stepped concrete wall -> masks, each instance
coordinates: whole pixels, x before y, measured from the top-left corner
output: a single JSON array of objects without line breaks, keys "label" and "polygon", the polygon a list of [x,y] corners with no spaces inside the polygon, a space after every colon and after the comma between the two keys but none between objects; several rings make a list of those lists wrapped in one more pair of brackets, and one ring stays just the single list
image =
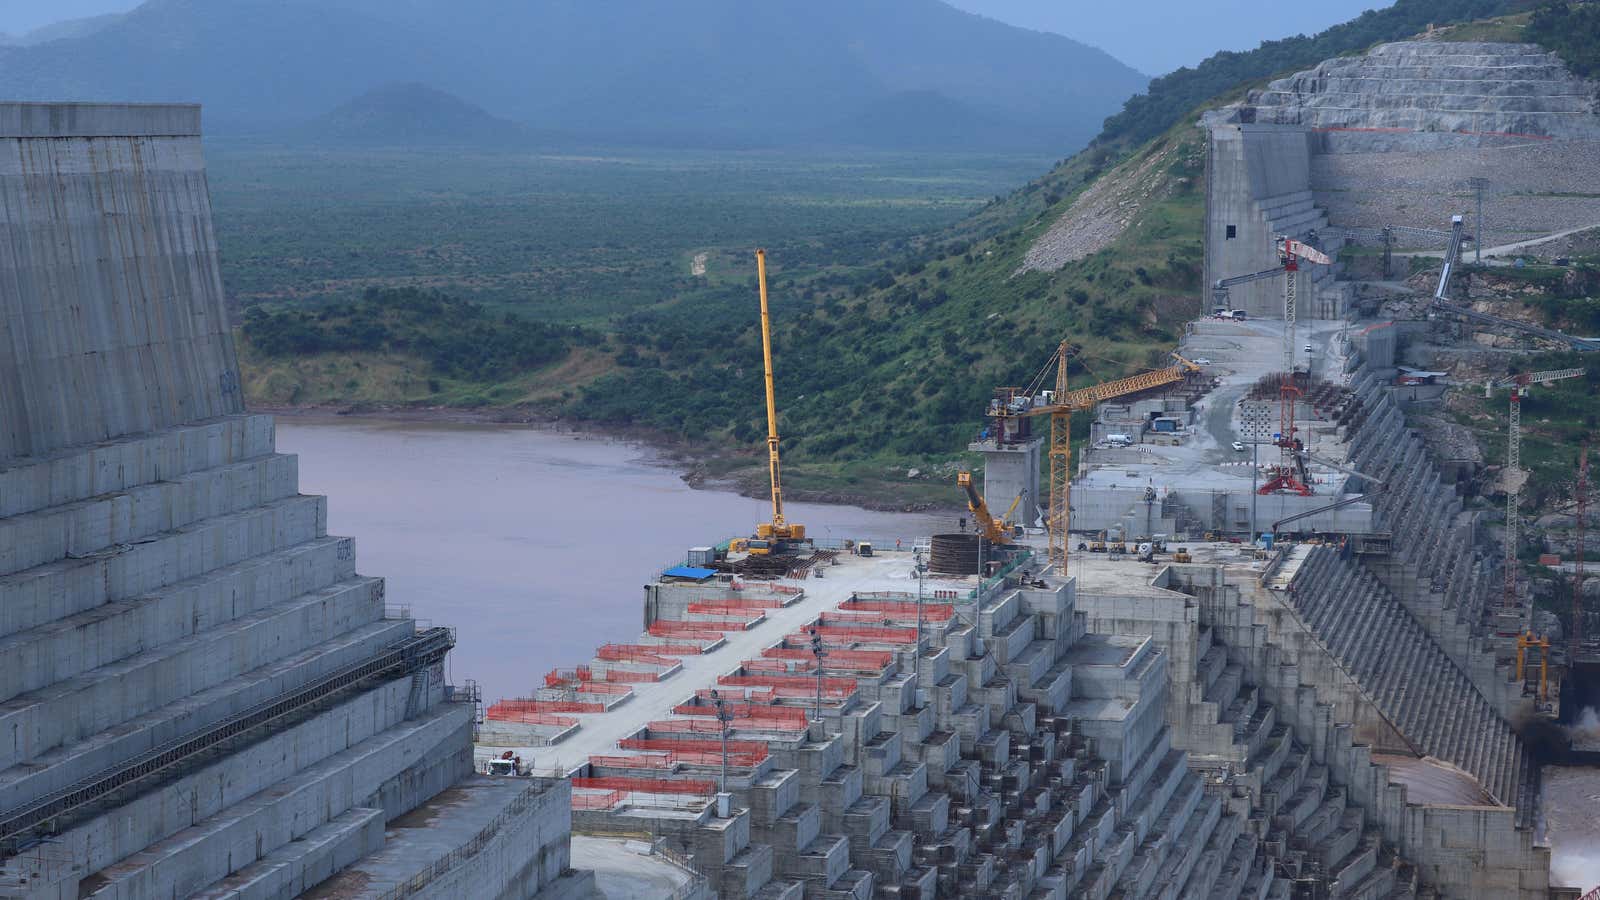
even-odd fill
[{"label": "stepped concrete wall", "polygon": [[200,140],[198,108],[86,104],[12,104],[0,104],[0,291],[6,298],[6,315],[0,322],[0,458],[40,455],[56,449],[241,412],[237,365],[225,311]]},{"label": "stepped concrete wall", "polygon": [[[0,898],[292,898],[362,862],[398,856],[410,873],[388,884],[407,896],[529,897],[548,887],[556,897],[582,897],[590,882],[567,871],[568,792],[528,782],[450,794],[455,802],[428,808],[428,841],[405,832],[406,817],[471,776],[474,709],[443,683],[443,661],[415,655],[416,623],[385,608],[383,580],[358,574],[353,541],[326,534],[326,500],[300,494],[296,458],[276,453],[271,419],[243,414],[217,265],[196,107],[0,104],[0,590],[0,725],[10,736],[0,752]],[[151,781],[154,750],[170,757]],[[47,818],[29,810],[58,803]]]},{"label": "stepped concrete wall", "polygon": [[1531,44],[1406,41],[1381,45],[1362,55],[1328,59],[1314,68],[1273,82],[1264,90],[1252,92],[1245,104],[1257,122],[1309,127],[1317,136],[1318,149],[1325,152],[1372,152],[1504,145],[1539,139],[1600,140],[1600,101],[1590,84],[1572,75],[1556,54]]}]

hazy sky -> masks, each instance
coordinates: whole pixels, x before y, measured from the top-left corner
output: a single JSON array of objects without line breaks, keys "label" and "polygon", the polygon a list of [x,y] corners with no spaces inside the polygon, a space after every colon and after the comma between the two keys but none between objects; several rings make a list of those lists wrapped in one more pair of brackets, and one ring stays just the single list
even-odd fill
[{"label": "hazy sky", "polygon": [[[1365,9],[1390,5],[1393,0],[1319,0],[1313,3],[1264,3],[1260,0],[1146,0],[1108,4],[1088,0],[948,0],[952,5],[1020,26],[1060,33],[1099,47],[1147,74],[1160,74],[1200,60],[1219,49],[1249,50],[1265,39],[1313,32],[1353,17]],[[134,8],[140,0],[0,0],[0,32],[19,34],[54,21]]]},{"label": "hazy sky", "polygon": [[0,0],[0,32],[20,34],[54,22],[111,12],[126,11],[139,5],[140,0]]},{"label": "hazy sky", "polygon": [[1319,0],[1307,3],[1268,3],[1257,0],[1144,0],[1137,2],[1104,3],[1091,0],[945,0],[956,7],[1023,27],[1060,33],[1098,47],[1147,74],[1158,75],[1197,62],[1219,50],[1251,50],[1263,40],[1314,32],[1347,20],[1365,10],[1390,6],[1394,0]]}]

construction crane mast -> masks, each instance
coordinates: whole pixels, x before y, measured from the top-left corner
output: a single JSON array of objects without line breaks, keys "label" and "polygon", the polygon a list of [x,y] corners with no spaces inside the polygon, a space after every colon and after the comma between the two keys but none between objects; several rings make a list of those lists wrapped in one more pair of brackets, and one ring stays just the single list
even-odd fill
[{"label": "construction crane mast", "polygon": [[1510,387],[1506,488],[1507,498],[1505,532],[1505,577],[1502,604],[1506,609],[1516,606],[1517,575],[1517,560],[1520,490],[1528,475],[1520,467],[1520,432],[1521,404],[1531,385],[1542,384],[1585,375],[1584,367],[1513,375],[1485,385],[1485,397],[1490,397],[1495,388]]},{"label": "construction crane mast", "polygon": [[766,256],[764,248],[756,252],[757,263],[765,379],[765,394],[768,429],[769,470],[771,489],[772,518],[770,523],[758,523],[757,538],[779,544],[769,549],[780,549],[783,543],[805,540],[805,526],[787,522],[784,515],[781,482],[781,470],[775,393],[769,305],[766,275]]},{"label": "construction crane mast", "polygon": [[1074,391],[1068,389],[1068,361],[1073,351],[1067,341],[1062,341],[1046,366],[1046,372],[1053,364],[1055,371],[1054,391],[1043,390],[1044,370],[1033,384],[1025,388],[998,388],[987,414],[995,420],[995,432],[1001,435],[1009,431],[1004,420],[1043,415],[1050,415],[1049,459],[1050,479],[1047,525],[1049,561],[1065,572],[1070,522],[1071,413],[1090,410],[1100,401],[1181,382],[1189,375],[1202,371],[1200,366],[1173,352],[1174,365],[1164,368]]},{"label": "construction crane mast", "polygon": [[1332,264],[1332,259],[1313,247],[1291,238],[1281,236],[1276,239],[1276,246],[1284,270],[1287,275],[1284,301],[1285,336],[1284,349],[1285,358],[1284,371],[1289,377],[1295,372],[1295,347],[1297,312],[1297,274],[1301,260],[1323,265]]}]

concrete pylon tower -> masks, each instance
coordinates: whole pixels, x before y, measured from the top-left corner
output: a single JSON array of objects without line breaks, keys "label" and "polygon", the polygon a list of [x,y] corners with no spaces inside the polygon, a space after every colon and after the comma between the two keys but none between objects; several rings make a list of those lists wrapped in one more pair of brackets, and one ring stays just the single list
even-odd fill
[{"label": "concrete pylon tower", "polygon": [[[292,897],[326,884],[326,895],[375,900],[402,884],[408,897],[514,897],[588,886],[569,871],[570,787],[563,781],[474,775],[472,691],[445,685],[444,661],[455,635],[386,605],[384,580],[358,572],[353,540],[328,534],[326,499],[300,493],[296,457],[276,452],[272,418],[246,412],[224,302],[199,131],[200,109],[193,106],[0,103],[0,707],[0,897],[17,900],[67,898]],[[389,827],[412,812],[430,823],[426,829]]]},{"label": "concrete pylon tower", "polygon": [[969,445],[969,450],[983,454],[985,464],[983,494],[995,516],[1003,516],[1021,494],[1011,520],[1031,529],[1043,512],[1042,497],[1040,493],[1040,472],[1043,437],[1030,437],[1013,441],[1001,440],[992,434]]}]

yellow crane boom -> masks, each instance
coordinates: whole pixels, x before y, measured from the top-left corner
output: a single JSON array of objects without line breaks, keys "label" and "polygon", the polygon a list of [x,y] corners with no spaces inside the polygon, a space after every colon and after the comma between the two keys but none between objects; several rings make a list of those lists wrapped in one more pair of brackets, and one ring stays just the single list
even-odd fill
[{"label": "yellow crane boom", "polygon": [[783,511],[779,438],[776,409],[769,301],[766,276],[766,255],[764,249],[758,249],[756,253],[760,302],[760,312],[765,380],[765,395],[768,429],[769,471],[771,487],[772,519],[770,523],[760,523],[757,528],[757,538],[781,541],[805,539],[804,525],[786,523]]},{"label": "yellow crane boom", "polygon": [[988,507],[985,499],[977,490],[973,483],[971,472],[959,472],[958,477],[958,485],[964,489],[967,495],[969,509],[974,516],[976,525],[981,531],[985,539],[992,544],[1009,544],[1012,540],[1012,533],[1000,519],[994,517]]},{"label": "yellow crane boom", "polygon": [[[1098,402],[1182,382],[1187,376],[1202,371],[1199,365],[1174,353],[1172,366],[1073,391],[1068,387],[1068,360],[1072,349],[1064,340],[1059,346],[1052,361],[1057,365],[1055,389],[1046,402],[1036,403],[1031,400],[1032,391],[1026,391],[1020,402],[999,402],[993,413],[998,418],[1049,415],[1051,424],[1048,455],[1050,466],[1050,501],[1047,521],[1049,560],[1065,571],[1070,523],[1070,420],[1072,412],[1092,409]],[[1017,393],[1010,388],[1001,392]]]}]

